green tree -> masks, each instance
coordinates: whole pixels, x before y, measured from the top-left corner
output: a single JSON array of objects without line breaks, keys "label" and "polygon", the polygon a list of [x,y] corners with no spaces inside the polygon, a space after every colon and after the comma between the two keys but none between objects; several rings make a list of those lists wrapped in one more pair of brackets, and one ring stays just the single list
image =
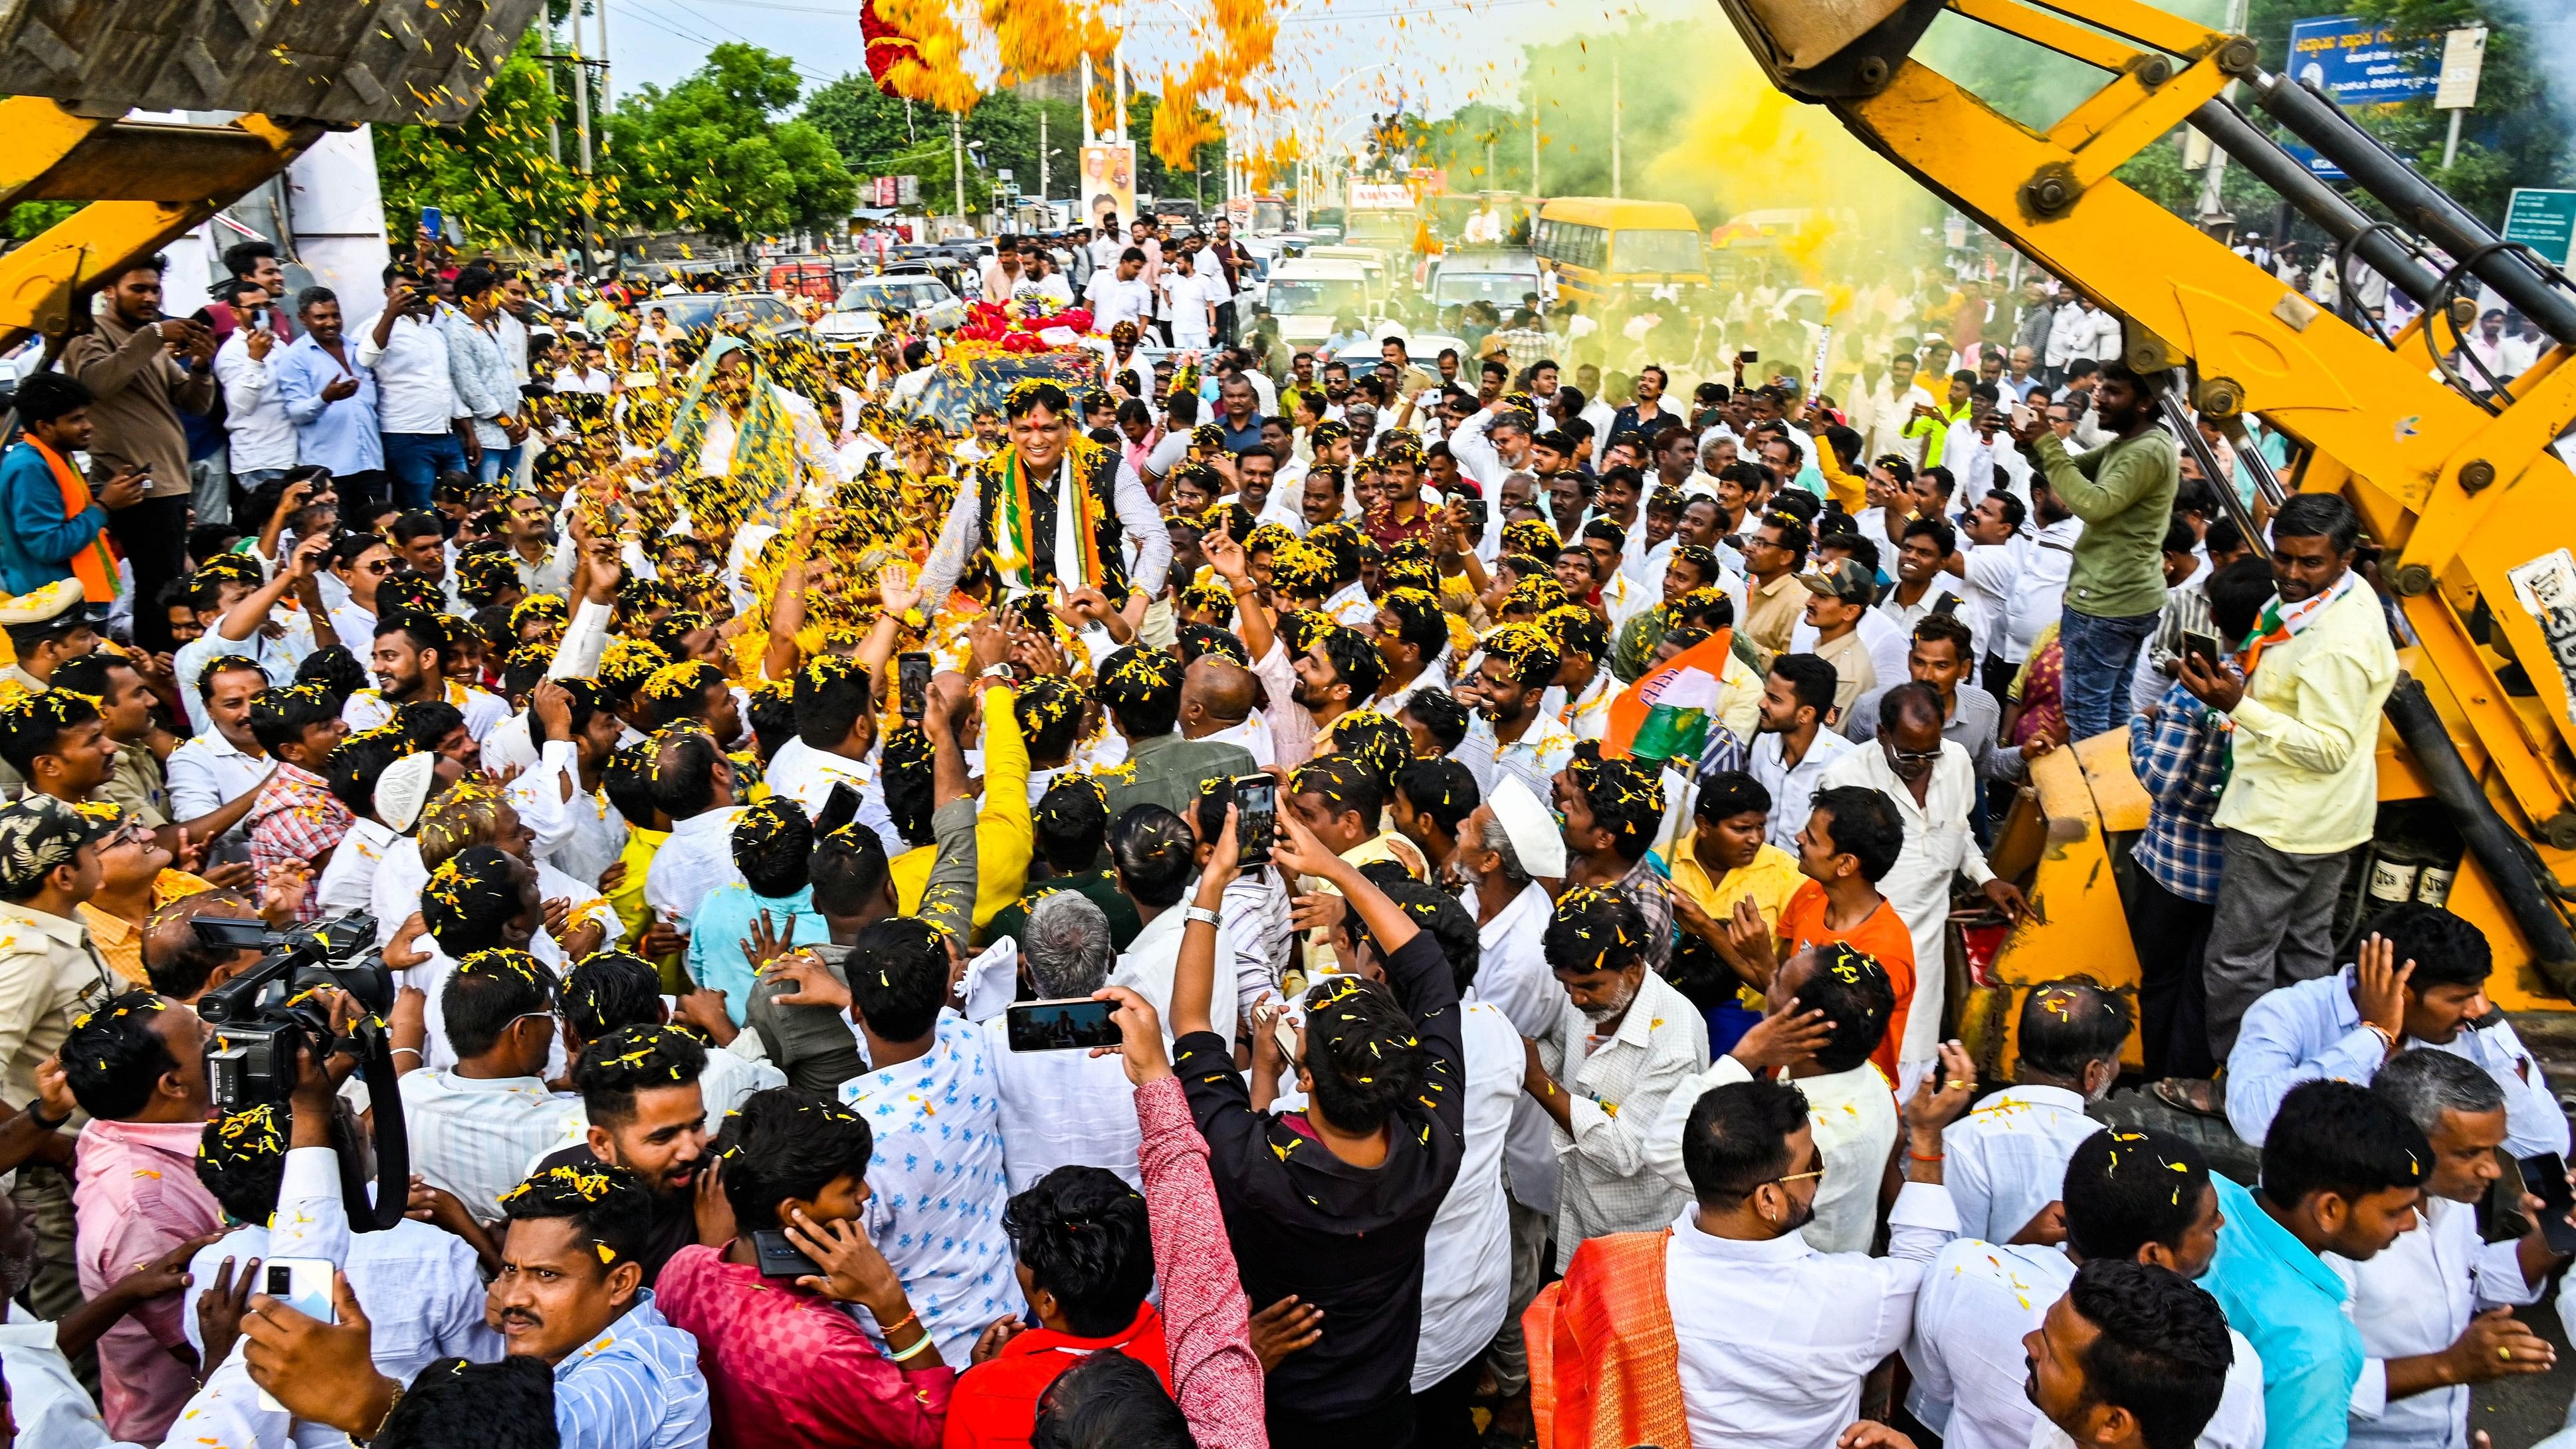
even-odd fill
[{"label": "green tree", "polygon": [[[434,206],[461,220],[469,234],[484,239],[530,240],[562,228],[581,211],[585,200],[604,223],[619,216],[614,173],[602,173],[587,188],[575,165],[571,98],[550,86],[541,27],[530,27],[499,68],[478,107],[456,126],[380,125],[374,131],[379,180],[390,231],[397,241],[407,241],[420,209]],[[554,159],[549,126],[557,128],[567,160]]]},{"label": "green tree", "polygon": [[623,199],[639,220],[656,227],[695,229],[738,240],[805,227],[831,227],[844,218],[855,199],[855,184],[829,134],[804,119],[779,119],[798,99],[800,85],[790,59],[747,44],[728,42],[714,47],[701,69],[666,91],[647,84],[623,100],[609,123],[609,136],[622,173]]}]

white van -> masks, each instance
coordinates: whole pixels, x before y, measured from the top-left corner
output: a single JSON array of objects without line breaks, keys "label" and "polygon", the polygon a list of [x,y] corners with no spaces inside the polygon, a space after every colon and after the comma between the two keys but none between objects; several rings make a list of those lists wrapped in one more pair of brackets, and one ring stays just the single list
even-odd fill
[{"label": "white van", "polygon": [[1365,320],[1372,312],[1366,264],[1354,260],[1301,258],[1281,261],[1272,267],[1267,284],[1267,308],[1279,325],[1279,336],[1289,347],[1314,346],[1332,335],[1337,318],[1346,315]]}]

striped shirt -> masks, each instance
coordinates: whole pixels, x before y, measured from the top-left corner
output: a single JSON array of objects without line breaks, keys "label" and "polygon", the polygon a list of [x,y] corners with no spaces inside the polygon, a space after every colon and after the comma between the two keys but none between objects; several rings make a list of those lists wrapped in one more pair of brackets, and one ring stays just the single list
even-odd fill
[{"label": "striped shirt", "polygon": [[501,1220],[500,1196],[524,1181],[536,1160],[577,1137],[587,1120],[579,1097],[551,1093],[537,1077],[465,1078],[446,1070],[422,1068],[399,1080],[414,1170],[432,1186],[454,1194],[476,1219],[489,1223]]},{"label": "striped shirt", "polygon": [[711,1431],[710,1393],[699,1367],[698,1343],[692,1335],[669,1324],[654,1303],[651,1290],[640,1290],[636,1305],[594,1340],[555,1365],[555,1415],[562,1449],[704,1449]]}]

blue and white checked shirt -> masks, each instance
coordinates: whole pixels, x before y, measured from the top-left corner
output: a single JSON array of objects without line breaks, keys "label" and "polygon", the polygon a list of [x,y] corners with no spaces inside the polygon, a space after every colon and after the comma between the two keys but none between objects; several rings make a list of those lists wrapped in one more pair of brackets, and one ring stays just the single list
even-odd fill
[{"label": "blue and white checked shirt", "polygon": [[931,1051],[919,1058],[851,1079],[839,1087],[840,1101],[866,1120],[876,1143],[866,1179],[873,1192],[864,1217],[870,1236],[895,1270],[944,1360],[965,1364],[980,1332],[997,1318],[1026,1311],[1015,1273],[1016,1253],[1000,1222],[1009,1191],[1002,1141],[998,1079],[986,1058],[983,1035],[954,1009],[941,1011]]},{"label": "blue and white checked shirt", "polygon": [[2165,888],[2188,900],[2210,905],[2217,900],[2223,853],[2220,832],[2212,825],[2225,775],[2228,740],[2207,706],[2177,681],[2165,693],[2153,718],[2141,714],[2132,719],[2129,738],[2132,770],[2153,803],[2148,826],[2131,851],[2134,863]]},{"label": "blue and white checked shirt", "polygon": [[562,1449],[705,1449],[711,1430],[710,1394],[699,1365],[698,1344],[692,1335],[669,1324],[655,1306],[650,1290],[642,1290],[634,1307],[594,1340],[555,1365],[555,1412]]},{"label": "blue and white checked shirt", "polygon": [[[2285,1095],[2303,1081],[2332,1078],[2367,1086],[2388,1056],[2378,1035],[2363,1027],[2353,996],[2356,971],[2350,964],[2334,974],[2276,989],[2259,998],[2246,1012],[2225,1076],[2227,1116],[2232,1127],[2247,1143],[2261,1145]],[[2501,1020],[2483,1030],[2460,1029],[2449,1042],[2428,1042],[2409,1037],[2400,1042],[2401,1048],[2428,1047],[2461,1056],[2485,1069],[2504,1091],[2508,1114],[2507,1151],[2517,1157],[2569,1151],[2571,1126],[2556,1102],[2540,1064],[2527,1051],[2509,1023]]]}]

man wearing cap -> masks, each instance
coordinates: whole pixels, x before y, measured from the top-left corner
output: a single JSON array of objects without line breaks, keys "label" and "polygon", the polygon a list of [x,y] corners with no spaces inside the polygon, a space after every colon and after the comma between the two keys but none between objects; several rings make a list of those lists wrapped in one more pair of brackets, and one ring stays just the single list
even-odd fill
[{"label": "man wearing cap", "polygon": [[1881,676],[1861,627],[1870,615],[1875,586],[1867,568],[1855,559],[1820,560],[1817,567],[1798,577],[1809,594],[1802,624],[1791,633],[1790,652],[1816,655],[1834,668],[1837,678],[1833,709],[1837,719],[1858,697],[1875,689]]},{"label": "man wearing cap", "polygon": [[[97,891],[102,877],[97,847],[109,829],[106,822],[49,796],[35,796],[0,809],[0,1103],[22,1107],[44,1123],[35,1077],[38,1067],[58,1053],[76,1015],[113,995],[117,986],[80,920],[78,906]],[[74,1229],[70,1172],[72,1138],[61,1136],[18,1169],[11,1197],[36,1229],[42,1262],[28,1292],[29,1306],[42,1317],[57,1318],[82,1302],[72,1248]]]},{"label": "man wearing cap", "polygon": [[83,605],[86,590],[76,578],[62,578],[25,594],[0,600],[0,630],[5,630],[15,656],[14,662],[0,670],[0,697],[47,689],[57,666],[94,651],[99,637]]}]

